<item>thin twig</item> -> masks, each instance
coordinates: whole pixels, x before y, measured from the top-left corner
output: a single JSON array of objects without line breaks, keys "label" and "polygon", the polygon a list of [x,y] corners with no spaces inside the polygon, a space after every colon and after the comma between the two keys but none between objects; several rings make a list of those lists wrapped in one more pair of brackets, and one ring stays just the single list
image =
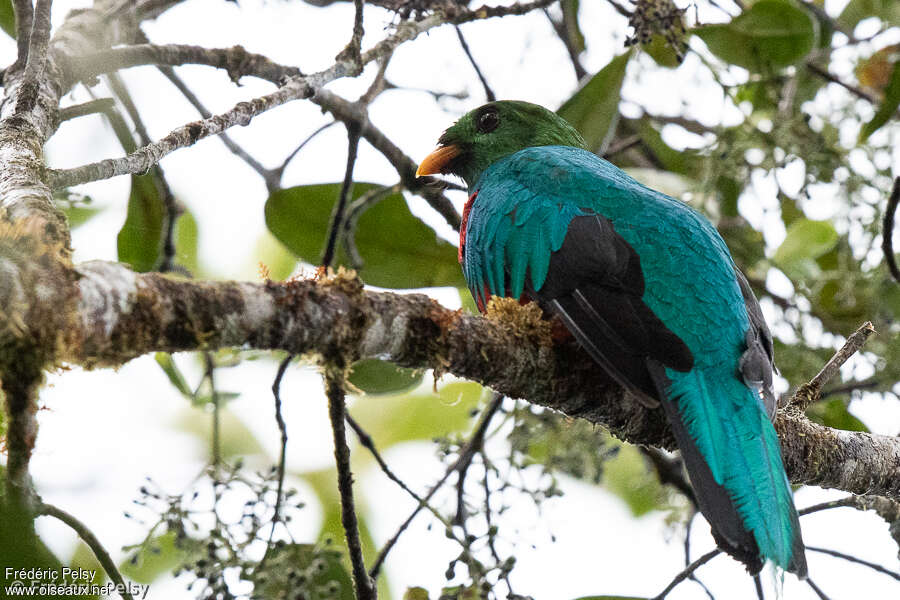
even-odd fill
[{"label": "thin twig", "polygon": [[413,490],[391,470],[377,449],[372,438],[358,422],[348,413],[346,415],[346,422],[354,431],[361,445],[369,451],[387,477],[417,501],[421,506],[428,502]]},{"label": "thin twig", "polygon": [[286,425],[282,415],[282,403],[280,393],[281,384],[287,368],[294,356],[289,354],[279,365],[275,378],[271,387],[275,402],[275,416],[280,434],[280,447],[279,460],[277,468],[277,484],[276,499],[272,524],[264,555],[256,567],[255,572],[261,573],[272,548],[272,544],[276,527],[281,520],[280,512],[283,495],[283,487],[285,474],[286,456],[286,448],[288,439]]},{"label": "thin twig", "polygon": [[815,584],[811,578],[807,577],[806,582],[809,586],[818,596],[822,600],[830,600],[828,596],[824,594],[824,592]]},{"label": "thin twig", "polygon": [[461,26],[456,26],[455,28],[459,42],[470,63],[474,69],[484,89],[486,97],[489,102],[495,101],[496,97],[479,66],[473,56],[466,40],[461,30]]},{"label": "thin twig", "polygon": [[651,600],[662,600],[667,596],[669,592],[686,579],[698,569],[699,567],[708,562],[713,558],[721,553],[721,550],[715,549],[702,556],[679,573],[668,585],[663,591]]},{"label": "thin twig", "polygon": [[[223,132],[218,135],[225,147],[242,160],[262,177],[270,191],[277,189],[278,178],[274,170],[268,169],[247,152],[230,137],[227,132]],[[207,119],[211,118],[212,114],[179,76],[175,72],[172,66],[157,66],[158,70],[169,80],[198,112],[202,118]]]},{"label": "thin twig", "polygon": [[338,485],[341,501],[341,518],[345,533],[355,586],[357,600],[374,600],[377,596],[373,581],[365,569],[352,487],[353,479],[350,467],[350,450],[346,441],[345,422],[346,416],[344,382],[344,370],[336,365],[325,365],[325,380],[326,394],[328,398],[329,414],[333,433],[335,458],[338,475]]},{"label": "thin twig", "polygon": [[329,229],[329,234],[322,258],[321,265],[327,268],[332,265],[335,256],[339,234],[343,228],[344,214],[353,189],[353,173],[357,157],[360,137],[360,128],[356,123],[347,125],[348,135],[348,152],[345,173],[344,177]]},{"label": "thin twig", "polygon": [[89,547],[108,576],[117,586],[124,600],[134,600],[125,582],[114,561],[94,534],[85,524],[69,513],[53,505],[42,503],[37,511],[39,515],[54,517],[64,523],[76,532],[80,539]]},{"label": "thin twig", "polygon": [[833,386],[823,390],[820,394],[820,399],[836,395],[849,394],[855,391],[866,390],[877,388],[882,383],[876,379],[869,379],[864,381],[851,382],[846,384]]},{"label": "thin twig", "polygon": [[871,569],[889,576],[900,582],[900,573],[892,571],[878,564],[874,563],[837,551],[825,548],[810,546],[806,546],[806,550],[829,555],[871,568]]},{"label": "thin twig", "polygon": [[89,101],[59,109],[58,120],[60,123],[87,115],[106,112],[113,109],[115,102],[113,98],[97,98]]},{"label": "thin twig", "polygon": [[215,363],[211,351],[204,352],[205,368],[204,376],[210,386],[210,396],[213,407],[212,432],[212,465],[217,475],[221,465],[220,416],[220,406],[219,397],[216,389],[214,376],[215,368]]},{"label": "thin twig", "polygon": [[563,43],[566,49],[575,72],[576,80],[580,81],[588,74],[581,62],[578,49],[573,45],[570,33],[570,25],[569,18],[571,18],[561,2],[560,7],[563,13],[562,19],[558,20],[554,19],[548,10],[544,8],[543,12],[553,27],[558,36]]},{"label": "thin twig", "polygon": [[[405,21],[404,26],[360,55],[360,65],[341,60],[323,71],[311,75],[293,77],[275,92],[238,104],[224,113],[179,127],[155,143],[141,148],[125,157],[105,160],[71,169],[46,169],[45,179],[53,190],[125,174],[143,173],[167,155],[178,149],[194,145],[199,140],[219,133],[237,124],[246,125],[257,115],[294,100],[314,96],[325,85],[333,80],[354,74],[358,68],[387,55],[400,45],[435,27],[449,23],[456,24],[508,15],[520,15],[547,6],[556,0],[536,0],[532,2],[505,6],[483,6],[475,9],[455,8],[448,14],[438,11],[419,21]],[[459,228],[459,216],[441,212],[452,226]],[[422,194],[426,200],[432,201],[428,194]],[[411,181],[416,178],[407,176]]]},{"label": "thin twig", "polygon": [[602,157],[608,160],[617,154],[625,151],[641,143],[642,139],[641,135],[635,134],[614,142],[607,148]]},{"label": "thin twig", "polygon": [[324,131],[338,122],[339,121],[331,121],[318,128],[306,137],[285,159],[280,166],[272,170],[278,184],[279,186],[284,172],[288,165],[303,148],[317,136]]},{"label": "thin twig", "polygon": [[822,388],[839,370],[842,365],[854,354],[860,350],[870,336],[876,332],[872,323],[867,321],[856,330],[846,341],[842,347],[838,350],[813,379],[799,387],[790,400],[790,404],[799,407],[802,411],[819,400]]},{"label": "thin twig", "polygon": [[889,270],[891,274],[898,283],[900,283],[900,269],[897,264],[893,246],[893,233],[895,221],[895,214],[900,203],[900,176],[894,180],[894,185],[886,206],[883,219],[882,236],[882,247]]},{"label": "thin twig", "polygon": [[483,442],[484,437],[492,419],[499,408],[500,403],[494,398],[484,410],[468,442],[461,449],[456,461],[448,467],[443,475],[430,489],[423,499],[423,503],[416,507],[410,515],[400,526],[390,540],[383,546],[370,570],[370,576],[374,579],[378,574],[387,556],[402,534],[425,505],[443,485],[453,472],[457,472],[460,465],[465,461],[471,461],[470,457]]},{"label": "thin twig", "polygon": [[879,101],[871,94],[853,85],[842,80],[828,71],[826,68],[821,67],[812,61],[808,61],[804,64],[808,70],[814,74],[828,81],[836,84],[846,89],[854,95],[876,105]]},{"label": "thin twig", "polygon": [[[456,462],[456,470],[458,474],[456,486],[457,492],[457,511],[453,523],[459,525],[464,526],[466,519],[466,513],[464,499],[464,488],[468,470],[471,465],[475,455],[482,449],[487,426],[479,428],[464,448]],[[501,407],[504,396],[494,391],[491,401],[486,410],[484,422],[488,423]]]},{"label": "thin twig", "polygon": [[394,166],[404,185],[410,191],[419,195],[446,220],[454,230],[458,230],[461,222],[460,217],[452,203],[443,193],[443,189],[464,189],[459,186],[431,177],[415,177],[417,164],[408,156],[369,120],[365,107],[356,102],[351,102],[326,89],[319,89],[311,100],[326,109],[337,119],[347,124],[355,123],[361,125],[360,135],[384,156]]},{"label": "thin twig", "polygon": [[44,69],[46,61],[49,44],[51,25],[51,8],[52,0],[36,0],[33,13],[31,31],[28,43],[28,52],[23,81],[15,107],[15,113],[19,114],[33,109],[37,101],[39,84],[38,80]]}]

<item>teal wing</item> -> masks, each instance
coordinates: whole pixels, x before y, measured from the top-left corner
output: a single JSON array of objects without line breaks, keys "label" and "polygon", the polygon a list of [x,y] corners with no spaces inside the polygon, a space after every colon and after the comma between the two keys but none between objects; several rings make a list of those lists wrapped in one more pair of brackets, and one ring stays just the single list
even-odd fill
[{"label": "teal wing", "polygon": [[489,294],[516,297],[527,294],[558,315],[601,366],[630,390],[663,400],[703,509],[722,547],[757,571],[761,557],[802,575],[806,572],[798,522],[775,434],[755,381],[771,369],[771,355],[748,344],[760,328],[758,306],[746,298],[726,245],[707,219],[680,202],[643,186],[604,160],[577,148],[551,146],[525,149],[490,166],[472,189],[476,196],[467,225],[463,264],[465,275],[476,298],[483,303]]}]

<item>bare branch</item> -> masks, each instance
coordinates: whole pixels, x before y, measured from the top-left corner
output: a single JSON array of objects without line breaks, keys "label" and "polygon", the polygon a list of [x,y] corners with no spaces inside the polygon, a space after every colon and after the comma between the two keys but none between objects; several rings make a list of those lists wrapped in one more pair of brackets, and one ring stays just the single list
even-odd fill
[{"label": "bare branch", "polygon": [[42,503],[38,509],[38,515],[51,516],[68,525],[90,549],[108,576],[116,585],[122,596],[126,600],[133,600],[131,593],[116,565],[110,555],[90,529],[73,515],[53,505]]},{"label": "bare branch", "polygon": [[871,569],[889,576],[900,582],[900,573],[892,571],[880,565],[856,557],[851,555],[830,549],[812,546],[807,546],[805,550],[830,555],[851,562],[865,566]]},{"label": "bare branch", "polygon": [[60,109],[58,122],[62,122],[73,119],[92,114],[103,113],[113,109],[115,101],[111,98],[98,98],[86,102]]},{"label": "bare branch", "polygon": [[806,580],[807,585],[816,593],[820,600],[830,600],[830,598],[826,595],[824,593],[814,582],[811,578],[807,577]]},{"label": "bare branch", "polygon": [[[264,179],[269,190],[277,188],[279,177],[275,171],[268,169],[235,142],[226,132],[221,132],[218,139],[234,154],[241,159]],[[211,118],[212,114],[176,73],[171,66],[158,66],[159,70],[182,94],[198,112],[202,118],[207,119]]]},{"label": "bare branch", "polygon": [[339,365],[325,364],[325,384],[335,448],[334,452],[338,476],[338,485],[341,501],[341,518],[345,533],[351,564],[357,600],[374,600],[377,596],[374,583],[365,569],[352,487],[353,481],[350,465],[350,451],[346,441],[345,424],[346,414],[344,384],[344,367]]},{"label": "bare branch", "polygon": [[676,576],[661,593],[654,597],[652,600],[662,600],[678,585],[693,574],[699,567],[708,562],[716,556],[721,554],[721,550],[716,549],[709,552],[693,562]]},{"label": "bare branch", "polygon": [[398,172],[405,187],[411,191],[420,195],[457,231],[460,225],[460,217],[450,201],[443,195],[443,189],[449,185],[434,177],[416,177],[417,164],[369,121],[365,107],[347,100],[328,90],[319,89],[311,100],[326,109],[337,119],[345,123],[355,123],[359,125],[362,137],[383,154]]},{"label": "bare branch", "polygon": [[839,370],[842,365],[854,354],[861,349],[867,340],[875,331],[874,327],[871,322],[866,322],[853,333],[813,379],[799,387],[790,400],[790,404],[797,406],[801,411],[819,400],[822,388]]},{"label": "bare branch", "polygon": [[894,182],[893,189],[886,206],[883,219],[882,236],[882,246],[885,257],[890,273],[899,284],[900,282],[900,269],[897,264],[893,246],[893,233],[895,220],[895,216],[900,198],[900,177],[897,177]]},{"label": "bare branch", "polygon": [[297,67],[280,65],[263,55],[248,52],[240,45],[229,48],[210,49],[199,46],[177,44],[165,45],[156,45],[147,43],[109,49],[76,57],[69,58],[68,66],[70,82],[88,81],[100,75],[141,65],[177,66],[189,64],[204,65],[226,70],[231,80],[237,83],[243,76],[253,76],[278,84],[288,78],[303,75]]},{"label": "bare branch", "polygon": [[370,576],[376,578],[387,556],[399,538],[418,514],[427,504],[434,495],[444,484],[453,472],[458,472],[459,467],[466,461],[471,461],[471,456],[476,452],[475,447],[482,445],[485,434],[499,406],[495,399],[483,410],[479,421],[476,425],[468,442],[461,448],[456,461],[446,469],[444,474],[431,488],[419,505],[401,525],[392,537],[382,548],[370,571]]},{"label": "bare branch", "polygon": [[120,175],[145,172],[162,158],[177,149],[189,146],[206,137],[217,134],[237,124],[246,125],[257,115],[293,100],[311,97],[326,84],[336,79],[360,72],[363,66],[389,54],[399,45],[434,27],[449,23],[457,24],[500,16],[523,14],[550,4],[553,0],[535,0],[534,2],[501,6],[485,6],[472,10],[461,8],[448,8],[446,13],[438,12],[419,21],[405,21],[398,25],[396,33],[384,39],[369,50],[360,55],[359,64],[354,61],[340,61],[323,71],[307,76],[292,77],[276,92],[241,103],[223,114],[179,127],[157,142],[144,147],[123,158],[106,160],[72,169],[46,171],[46,178],[54,189]]},{"label": "bare branch", "polygon": [[28,53],[22,85],[16,102],[15,113],[19,114],[31,111],[38,99],[38,93],[39,79],[45,68],[49,44],[51,25],[51,8],[52,0],[36,0],[32,21],[31,31],[28,43]]}]

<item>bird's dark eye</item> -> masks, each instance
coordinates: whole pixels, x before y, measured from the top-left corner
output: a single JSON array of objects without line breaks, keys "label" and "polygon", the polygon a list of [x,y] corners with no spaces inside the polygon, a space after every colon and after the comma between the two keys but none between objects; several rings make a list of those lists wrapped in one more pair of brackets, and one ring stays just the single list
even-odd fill
[{"label": "bird's dark eye", "polygon": [[495,109],[491,108],[478,117],[477,122],[477,130],[481,133],[489,133],[496,129],[500,122],[499,114]]}]

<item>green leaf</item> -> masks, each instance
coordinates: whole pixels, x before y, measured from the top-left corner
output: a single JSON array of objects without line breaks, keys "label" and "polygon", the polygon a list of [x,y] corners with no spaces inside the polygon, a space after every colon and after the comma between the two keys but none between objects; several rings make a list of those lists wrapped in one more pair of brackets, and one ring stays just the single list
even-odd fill
[{"label": "green leaf", "polygon": [[[232,412],[224,408],[219,408],[219,439],[221,456],[226,459],[232,457],[245,457],[249,455],[265,455],[263,448],[253,433],[241,419]],[[207,447],[211,447],[212,435],[212,412],[187,407],[177,418],[174,425],[177,429],[193,434],[206,443]],[[230,392],[219,392],[218,396],[221,404],[234,398],[238,395]],[[209,396],[197,396],[196,401],[210,400]]]},{"label": "green leaf", "polygon": [[869,17],[877,17],[889,24],[896,25],[900,25],[900,3],[895,0],[851,0],[837,18],[837,22],[844,27],[851,30],[862,20]]},{"label": "green leaf", "polygon": [[816,403],[809,407],[806,414],[813,421],[826,426],[841,430],[867,432],[869,431],[863,422],[849,412],[846,400],[838,397],[828,400]]},{"label": "green leaf", "polygon": [[599,153],[604,151],[614,132],[619,115],[619,101],[628,61],[631,56],[631,49],[618,56],[592,77],[570,98],[556,112],[577,129],[584,136],[588,148]]},{"label": "green leaf", "polygon": [[838,242],[839,237],[833,225],[827,221],[816,221],[803,218],[795,221],[788,228],[786,237],[773,256],[773,262],[790,277],[803,276],[815,271],[814,259],[830,251]]},{"label": "green leaf", "polygon": [[[670,68],[677,68],[681,63],[678,53],[671,43],[662,35],[658,33],[654,33],[649,43],[642,45],[642,49],[660,66]],[[683,40],[679,40],[679,44],[684,43],[686,48],[690,31]]]},{"label": "green leaf", "polygon": [[175,259],[177,263],[186,269],[192,274],[197,275],[199,272],[198,247],[198,227],[196,219],[189,211],[185,210],[177,220],[175,224],[174,239],[176,251]]},{"label": "green leaf", "polygon": [[364,359],[357,362],[352,366],[348,381],[354,386],[367,394],[389,394],[405,392],[419,385],[423,379],[424,371],[420,369],[412,369],[399,367],[388,361],[376,359]]},{"label": "green leaf", "polygon": [[175,363],[171,355],[164,352],[156,352],[155,359],[174,387],[184,396],[189,399],[193,399],[193,393],[180,370]]},{"label": "green leaf", "polygon": [[623,444],[615,457],[607,460],[604,466],[603,477],[603,482],[606,487],[624,501],[635,516],[641,516],[653,510],[663,508],[666,501],[666,492],[656,477],[650,473],[641,454],[634,446]]},{"label": "green leaf", "polygon": [[258,240],[252,256],[255,262],[252,266],[253,276],[259,276],[260,269],[264,268],[272,281],[283,281],[290,276],[297,264],[297,258],[290,250],[267,230],[265,229]]},{"label": "green leaf", "polygon": [[171,571],[176,567],[190,559],[193,554],[202,550],[199,546],[200,542],[186,537],[181,544],[175,545],[176,533],[170,531],[149,540],[145,546],[133,554],[120,565],[120,572],[129,579],[135,582],[149,584],[162,575]]},{"label": "green leaf", "polygon": [[0,0],[0,28],[13,38],[16,38],[16,30],[15,15],[12,0]]},{"label": "green leaf", "polygon": [[[261,572],[254,571],[250,576],[255,585],[253,597],[269,600],[289,598],[325,597],[335,600],[355,600],[353,583],[341,560],[341,555],[338,551],[324,549],[312,544],[294,543],[274,546],[267,558],[266,569]],[[327,594],[319,595],[326,590]]]},{"label": "green leaf", "polygon": [[[471,425],[471,413],[480,403],[484,389],[481,385],[471,382],[455,382],[442,386],[437,394],[432,393],[412,394],[371,399],[363,397],[354,402],[351,411],[354,417],[373,438],[380,448],[387,448],[397,443],[415,440],[431,440],[436,437],[463,431]],[[403,415],[401,420],[396,415]]]},{"label": "green leaf", "polygon": [[71,205],[62,209],[67,218],[70,229],[73,229],[83,224],[96,215],[100,213],[102,209],[93,206]]},{"label": "green leaf", "polygon": [[871,120],[862,127],[859,135],[858,142],[863,143],[874,132],[886,123],[891,118],[895,115],[900,104],[900,62],[894,63],[892,74],[887,86],[884,91],[884,97],[876,113]]},{"label": "green leaf", "polygon": [[[457,261],[457,250],[455,246],[437,237],[433,230],[411,214],[403,196],[399,193],[390,195],[361,214],[356,228],[355,243],[363,262],[359,274],[367,284],[389,288],[410,288],[463,285],[462,273]],[[341,184],[317,184],[294,187],[276,191],[266,200],[265,213],[267,226],[276,237],[301,259],[313,265],[319,264],[329,229],[333,209]],[[354,198],[381,186],[371,183],[355,183],[353,189]],[[342,248],[337,254],[336,264],[352,266]]]},{"label": "green leaf", "polygon": [[808,12],[784,0],[761,0],[728,23],[702,26],[693,30],[706,44],[710,51],[726,62],[743,67],[754,72],[765,72],[772,68],[784,67],[800,61],[816,46],[818,34],[818,23]]},{"label": "green leaf", "polygon": [[165,207],[154,180],[154,175],[131,176],[132,185],[128,205],[126,220],[118,235],[117,241],[119,261],[129,264],[136,272],[148,272],[158,265],[161,253]]}]

